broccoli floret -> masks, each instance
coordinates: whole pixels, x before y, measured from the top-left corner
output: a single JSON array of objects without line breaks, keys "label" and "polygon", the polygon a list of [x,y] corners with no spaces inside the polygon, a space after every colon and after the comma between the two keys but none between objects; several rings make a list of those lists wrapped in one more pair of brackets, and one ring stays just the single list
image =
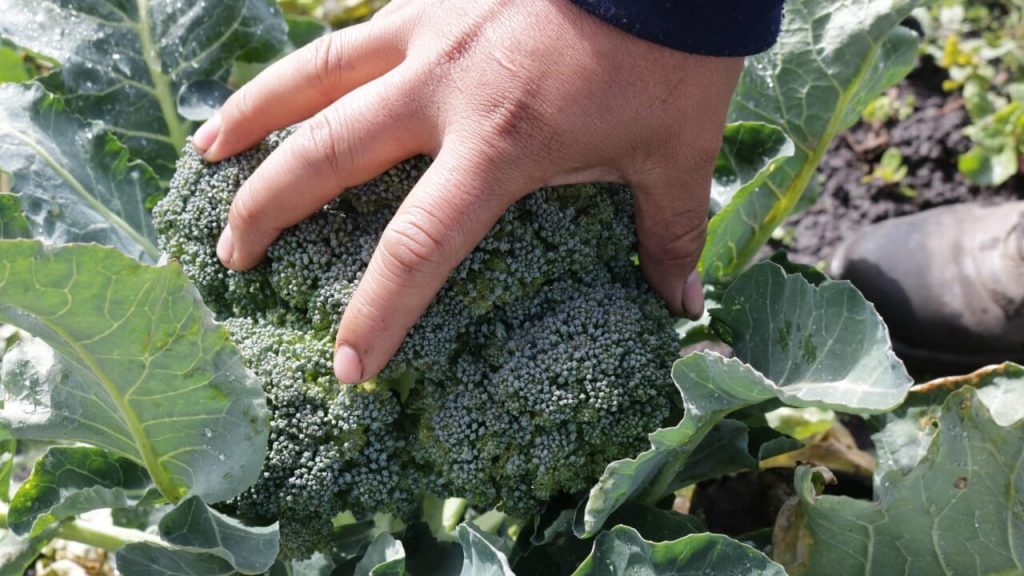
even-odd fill
[{"label": "broccoli floret", "polygon": [[519,518],[537,513],[552,496],[586,489],[611,461],[632,455],[645,446],[647,434],[665,424],[674,409],[670,367],[678,347],[671,316],[642,280],[634,261],[635,237],[630,191],[620,186],[592,185],[539,190],[515,204],[453,274],[380,377],[362,386],[342,386],[335,381],[330,363],[336,323],[360,280],[384,227],[430,162],[423,158],[410,159],[371,182],[348,191],[305,221],[282,233],[258,268],[238,274],[218,263],[214,249],[233,197],[240,185],[286,136],[276,133],[252,150],[217,164],[207,164],[188,145],[167,196],[153,212],[162,248],[178,261],[222,320],[265,389],[273,416],[268,456],[260,480],[228,505],[240,516],[259,521],[281,521],[284,555],[302,558],[326,545],[334,515],[347,510],[361,516],[383,511],[410,517],[423,493],[468,498],[477,509],[496,506]]},{"label": "broccoli floret", "polygon": [[482,348],[462,350],[451,373],[427,382],[427,395],[420,404],[429,416],[420,427],[426,461],[448,464],[437,468],[443,493],[465,496],[472,501],[501,502],[507,512],[520,517],[536,513],[538,504],[560,493],[587,489],[610,461],[642,451],[648,433],[661,426],[673,408],[662,382],[674,356],[676,339],[660,303],[648,292],[615,284],[582,285],[574,280],[551,283],[471,329]]},{"label": "broccoli floret", "polygon": [[[178,259],[212,310],[226,315],[255,316],[265,311],[276,311],[280,305],[265,273],[266,264],[261,264],[259,272],[248,274],[235,274],[220,265],[216,253],[216,242],[227,220],[228,210],[235,193],[248,176],[286,137],[287,133],[275,133],[254,148],[220,164],[208,164],[189,146],[178,163],[170,185],[170,192],[154,207],[153,217],[163,251]],[[172,229],[187,224],[187,230]]]},{"label": "broccoli floret", "polygon": [[[376,511],[406,514],[413,507],[410,486],[416,483],[400,465],[405,438],[394,429],[402,411],[396,396],[382,388],[339,386],[331,373],[332,340],[322,332],[302,331],[248,318],[230,318],[225,321],[233,340],[237,342],[254,373],[264,384],[272,414],[269,452],[259,481],[232,503],[239,516],[266,521],[281,520],[283,530],[286,525],[309,526],[313,534],[329,536],[332,516],[342,509],[369,515]],[[327,541],[307,536],[305,546],[282,540],[299,558],[321,548]]]}]

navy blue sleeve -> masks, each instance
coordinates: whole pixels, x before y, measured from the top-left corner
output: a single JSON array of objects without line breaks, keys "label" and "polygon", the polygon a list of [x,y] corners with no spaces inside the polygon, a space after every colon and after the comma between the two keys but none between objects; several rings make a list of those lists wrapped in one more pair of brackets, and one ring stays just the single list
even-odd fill
[{"label": "navy blue sleeve", "polygon": [[608,23],[634,35],[661,45],[691,53],[713,56],[746,56],[766,50],[776,42],[781,26],[783,0],[571,0],[578,6]]}]

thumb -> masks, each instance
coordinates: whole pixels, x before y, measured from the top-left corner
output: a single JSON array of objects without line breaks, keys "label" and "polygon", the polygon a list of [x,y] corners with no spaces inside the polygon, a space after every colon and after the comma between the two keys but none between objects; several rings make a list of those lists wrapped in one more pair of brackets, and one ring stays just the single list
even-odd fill
[{"label": "thumb", "polygon": [[704,306],[702,286],[696,268],[706,237],[709,201],[709,186],[700,175],[703,170],[667,170],[631,179],[635,197],[635,216],[638,239],[638,248],[641,271],[652,289],[664,299],[672,313],[695,319],[702,315]]}]

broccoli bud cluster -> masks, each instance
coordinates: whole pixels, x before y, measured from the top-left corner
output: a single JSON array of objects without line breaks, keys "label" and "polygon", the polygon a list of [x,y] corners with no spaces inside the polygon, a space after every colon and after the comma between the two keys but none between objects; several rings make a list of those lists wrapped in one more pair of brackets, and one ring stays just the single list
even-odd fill
[{"label": "broccoli bud cluster", "polygon": [[629,189],[610,185],[583,185],[539,190],[513,205],[451,277],[382,374],[368,385],[344,386],[335,381],[331,366],[333,333],[385,227],[403,199],[430,164],[427,158],[410,159],[365,185],[350,189],[305,221],[283,232],[260,265],[246,272],[229,271],[217,261],[216,244],[236,190],[289,133],[281,131],[236,157],[209,165],[187,145],[167,195],[153,211],[163,250],[181,263],[209,305],[223,321],[265,389],[273,416],[269,450],[261,480],[229,504],[237,514],[258,521],[280,521],[285,555],[302,558],[326,545],[334,515],[347,510],[359,515],[384,512],[410,517],[423,493],[464,497],[480,508],[497,506],[517,518],[536,514],[552,496],[587,489],[611,461],[633,455],[645,447],[647,434],[663,425],[675,409],[670,370],[678,346],[671,316],[642,280],[634,260],[636,242]]}]

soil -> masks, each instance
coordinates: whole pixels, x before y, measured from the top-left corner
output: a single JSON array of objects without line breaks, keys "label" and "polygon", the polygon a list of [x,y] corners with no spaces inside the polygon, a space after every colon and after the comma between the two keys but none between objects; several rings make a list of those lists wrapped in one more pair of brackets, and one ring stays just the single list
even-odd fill
[{"label": "soil", "polygon": [[[833,142],[819,170],[821,186],[819,197],[809,208],[785,221],[783,238],[772,242],[770,248],[786,250],[794,261],[814,265],[827,261],[840,242],[872,223],[948,204],[963,202],[995,203],[1024,198],[1024,178],[1020,174],[999,187],[978,186],[971,183],[957,171],[957,157],[970,148],[970,141],[961,131],[970,122],[959,96],[946,93],[940,88],[944,73],[926,57],[914,72],[894,89],[900,98],[912,95],[915,101],[914,112],[904,120],[877,127],[860,122]],[[890,147],[901,151],[909,174],[897,185],[862,181],[879,161],[883,153]],[[901,185],[913,189],[913,196],[900,192]]]},{"label": "soil", "polygon": [[[793,469],[785,468],[775,468],[767,470],[742,472],[717,478],[699,483],[694,494],[690,512],[703,520],[709,531],[747,540],[759,531],[768,530],[774,525],[779,512],[787,499],[795,495]],[[833,471],[838,482],[825,490],[827,494],[866,500],[872,500],[871,478]]]}]

